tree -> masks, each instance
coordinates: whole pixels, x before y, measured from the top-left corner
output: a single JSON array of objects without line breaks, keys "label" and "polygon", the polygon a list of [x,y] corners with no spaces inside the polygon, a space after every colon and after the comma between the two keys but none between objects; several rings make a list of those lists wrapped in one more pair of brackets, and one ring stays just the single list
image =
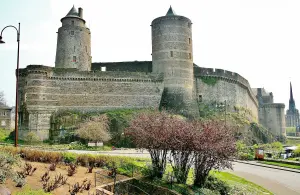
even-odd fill
[{"label": "tree", "polygon": [[100,116],[95,116],[88,119],[84,122],[80,124],[79,123],[79,128],[75,132],[80,138],[95,142],[100,141],[105,142],[110,140],[111,138],[109,131],[108,132],[109,126],[109,121],[107,116],[105,115],[98,115]]},{"label": "tree", "polygon": [[3,104],[1,105],[6,105],[6,100],[5,99],[4,92],[2,91],[0,91],[0,105]]},{"label": "tree", "polygon": [[142,148],[147,150],[150,154],[152,162],[152,172],[154,177],[162,178],[164,172],[166,167],[167,155],[168,151],[170,148],[169,142],[172,138],[171,132],[174,125],[179,120],[178,117],[171,116],[165,112],[154,111],[152,112],[144,112],[139,114],[130,122],[129,127],[125,129],[125,135],[131,137],[134,143],[138,148]]},{"label": "tree", "polygon": [[224,125],[223,121],[212,120],[208,120],[195,123],[197,132],[197,134],[194,138],[193,141],[195,149],[195,158],[194,185],[203,186],[204,183],[211,169],[216,169],[231,168],[232,166],[231,161],[236,153],[236,147],[232,129],[228,126]]},{"label": "tree", "polygon": [[194,128],[195,127],[194,122],[188,121],[183,119],[179,119],[173,122],[173,127],[175,127],[171,129],[171,138],[168,142],[168,144],[170,148],[170,154],[171,158],[170,163],[173,169],[174,174],[176,178],[179,183],[186,183],[189,171],[192,165],[193,165],[194,157],[193,152],[194,154],[194,145],[192,140],[197,136],[196,132]]}]

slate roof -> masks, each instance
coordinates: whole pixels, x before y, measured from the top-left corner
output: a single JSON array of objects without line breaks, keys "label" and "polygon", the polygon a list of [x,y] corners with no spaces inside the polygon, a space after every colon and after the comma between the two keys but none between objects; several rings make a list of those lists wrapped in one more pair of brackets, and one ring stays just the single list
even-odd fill
[{"label": "slate roof", "polygon": [[171,6],[170,7],[166,15],[167,16],[172,16],[176,15]]}]

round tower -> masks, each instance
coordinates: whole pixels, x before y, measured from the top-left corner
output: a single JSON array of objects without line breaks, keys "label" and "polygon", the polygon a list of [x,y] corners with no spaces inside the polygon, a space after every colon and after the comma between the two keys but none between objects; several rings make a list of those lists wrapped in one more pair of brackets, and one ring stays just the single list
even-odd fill
[{"label": "round tower", "polygon": [[91,34],[89,29],[85,25],[85,21],[83,18],[83,11],[80,7],[78,12],[74,6],[65,17],[61,19],[62,25],[58,30],[57,46],[55,66],[57,68],[75,68],[81,71],[91,71]]},{"label": "round tower", "polygon": [[164,90],[161,102],[161,107],[169,110],[173,110],[187,116],[193,116],[198,115],[198,108],[193,93],[194,78],[193,69],[192,33],[192,24],[191,20],[183,16],[176,15],[171,6],[166,15],[155,19],[152,22],[152,64],[154,73],[164,73]]}]

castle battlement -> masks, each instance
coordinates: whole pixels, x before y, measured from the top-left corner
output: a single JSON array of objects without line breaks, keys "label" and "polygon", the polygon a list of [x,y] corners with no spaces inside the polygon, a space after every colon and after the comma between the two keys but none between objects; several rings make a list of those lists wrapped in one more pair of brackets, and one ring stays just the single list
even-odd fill
[{"label": "castle battlement", "polygon": [[285,108],[285,104],[281,103],[272,103],[270,104],[263,104],[263,107],[266,108]]},{"label": "castle battlement", "polygon": [[256,97],[251,88],[249,83],[245,78],[241,76],[237,73],[229,71],[222,69],[206,68],[195,66],[194,67],[194,74],[196,78],[205,76],[206,77],[214,77],[228,82],[237,84],[246,89],[253,102],[255,103],[256,107],[258,107],[258,102]]}]

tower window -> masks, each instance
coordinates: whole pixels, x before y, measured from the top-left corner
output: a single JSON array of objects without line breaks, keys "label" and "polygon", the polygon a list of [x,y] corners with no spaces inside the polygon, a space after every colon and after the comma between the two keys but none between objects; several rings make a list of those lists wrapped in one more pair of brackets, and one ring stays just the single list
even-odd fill
[{"label": "tower window", "polygon": [[189,38],[189,44],[191,44],[191,38]]},{"label": "tower window", "polygon": [[74,53],[75,51],[75,45],[74,47]]},{"label": "tower window", "polygon": [[74,21],[71,22],[74,27]]},{"label": "tower window", "polygon": [[74,31],[71,31],[71,35],[74,35]]},{"label": "tower window", "polygon": [[173,57],[173,51],[170,51],[170,56]]},{"label": "tower window", "polygon": [[86,50],[87,53],[87,46],[85,46]]},{"label": "tower window", "polygon": [[202,95],[199,95],[198,99],[200,103],[201,101],[202,103]]},{"label": "tower window", "polygon": [[76,62],[76,56],[73,56],[73,62]]},{"label": "tower window", "polygon": [[193,58],[192,57],[190,52],[189,55],[189,59]]}]

